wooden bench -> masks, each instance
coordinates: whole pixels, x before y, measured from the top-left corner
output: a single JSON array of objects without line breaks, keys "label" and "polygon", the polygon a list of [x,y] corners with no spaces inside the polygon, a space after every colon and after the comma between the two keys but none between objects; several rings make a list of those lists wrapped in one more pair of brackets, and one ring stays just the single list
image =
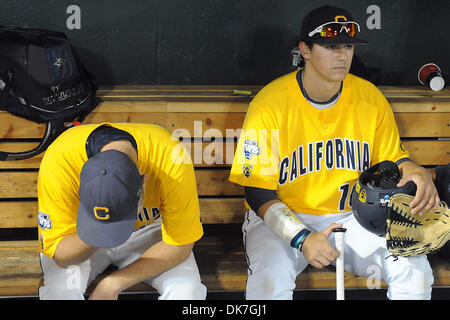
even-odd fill
[{"label": "wooden bench", "polygon": [[[195,167],[202,218],[205,228],[205,236],[196,244],[195,253],[203,281],[210,291],[244,291],[247,271],[240,229],[244,211],[242,187],[231,183],[227,180],[236,144],[249,102],[261,87],[203,86],[119,86],[101,88],[97,94],[103,101],[95,111],[87,117],[85,123],[116,122],[137,122],[157,124],[166,128],[183,141],[191,152]],[[0,295],[5,296],[37,295],[37,291],[42,282],[42,275],[39,263],[37,241],[37,201],[36,186],[41,154],[33,158],[20,161],[0,162]],[[380,87],[392,106],[403,141],[417,163],[431,168],[437,165],[450,164],[450,89],[434,92],[418,87]],[[0,150],[17,151],[27,150],[36,145],[46,127],[0,111]],[[331,289],[335,287],[335,273],[332,267],[319,270],[309,267],[297,279],[297,289]],[[442,261],[438,255],[430,255],[435,277],[434,286],[450,286],[450,263]],[[358,277],[345,273],[345,288],[385,287],[385,283],[374,283],[372,279]],[[250,98],[233,94],[233,89],[252,91]],[[143,291],[152,289],[143,284],[138,284],[127,291]]]}]

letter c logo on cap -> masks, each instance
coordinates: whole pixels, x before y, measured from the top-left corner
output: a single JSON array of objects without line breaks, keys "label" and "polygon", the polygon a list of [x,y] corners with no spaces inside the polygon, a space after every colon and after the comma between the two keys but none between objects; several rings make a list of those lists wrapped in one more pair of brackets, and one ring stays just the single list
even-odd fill
[{"label": "letter c logo on cap", "polygon": [[[96,219],[101,220],[108,220],[110,219],[110,215],[106,213],[110,212],[109,211],[109,209],[105,207],[94,207],[94,214]],[[98,214],[102,212],[103,210],[104,214]]]},{"label": "letter c logo on cap", "polygon": [[342,15],[337,15],[339,16],[335,16],[335,22],[340,22],[339,19],[341,18],[345,21],[347,21],[347,18],[346,17]]}]

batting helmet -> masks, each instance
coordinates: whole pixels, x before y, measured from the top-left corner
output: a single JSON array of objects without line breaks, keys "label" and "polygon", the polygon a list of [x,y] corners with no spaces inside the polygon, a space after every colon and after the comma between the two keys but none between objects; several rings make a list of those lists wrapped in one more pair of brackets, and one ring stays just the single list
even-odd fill
[{"label": "batting helmet", "polygon": [[398,167],[393,161],[383,161],[369,168],[362,173],[359,178],[352,195],[351,201],[354,215],[359,224],[367,230],[383,238],[386,233],[386,221],[388,214],[388,201],[393,194],[402,193],[414,196],[416,192],[416,187],[415,183],[411,181],[402,187],[397,187],[400,177],[400,172]]}]

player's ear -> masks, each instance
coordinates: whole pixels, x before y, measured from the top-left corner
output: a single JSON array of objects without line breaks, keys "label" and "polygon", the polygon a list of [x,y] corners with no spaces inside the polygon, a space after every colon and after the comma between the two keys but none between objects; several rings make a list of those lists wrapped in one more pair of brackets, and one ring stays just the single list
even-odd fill
[{"label": "player's ear", "polygon": [[301,41],[299,44],[300,54],[301,52],[302,57],[306,60],[310,58],[311,51],[309,47],[305,42]]}]

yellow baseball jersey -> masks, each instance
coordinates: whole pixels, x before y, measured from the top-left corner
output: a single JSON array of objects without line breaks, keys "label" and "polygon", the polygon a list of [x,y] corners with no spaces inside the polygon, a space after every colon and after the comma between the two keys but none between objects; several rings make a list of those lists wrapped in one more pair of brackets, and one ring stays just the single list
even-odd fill
[{"label": "yellow baseball jersey", "polygon": [[303,96],[296,78],[296,71],[276,79],[261,90],[250,103],[238,143],[229,179],[233,182],[245,186],[276,190],[279,199],[295,212],[319,215],[350,211],[350,194],[361,172],[376,163],[386,160],[397,161],[410,155],[402,146],[392,110],[384,96],[373,84],[349,73],[343,82],[341,95],[335,105],[330,108],[321,110],[312,106]]},{"label": "yellow baseball jersey", "polygon": [[196,182],[192,162],[186,150],[179,141],[171,139],[170,133],[165,129],[156,125],[127,123],[121,124],[102,123],[77,126],[66,131],[53,142],[46,152],[41,163],[38,179],[38,192],[39,214],[38,228],[41,253],[53,258],[55,250],[62,238],[66,235],[76,233],[76,223],[79,201],[78,191],[80,180],[81,169],[87,160],[86,142],[91,132],[101,125],[108,125],[127,132],[132,135],[137,144],[138,156],[138,167],[141,175],[147,174],[148,178],[145,187],[145,192],[142,211],[137,212],[137,216],[135,229],[156,222],[160,217],[162,228],[162,240],[169,244],[180,245],[196,242],[203,234],[203,229],[200,220],[200,214]]}]

